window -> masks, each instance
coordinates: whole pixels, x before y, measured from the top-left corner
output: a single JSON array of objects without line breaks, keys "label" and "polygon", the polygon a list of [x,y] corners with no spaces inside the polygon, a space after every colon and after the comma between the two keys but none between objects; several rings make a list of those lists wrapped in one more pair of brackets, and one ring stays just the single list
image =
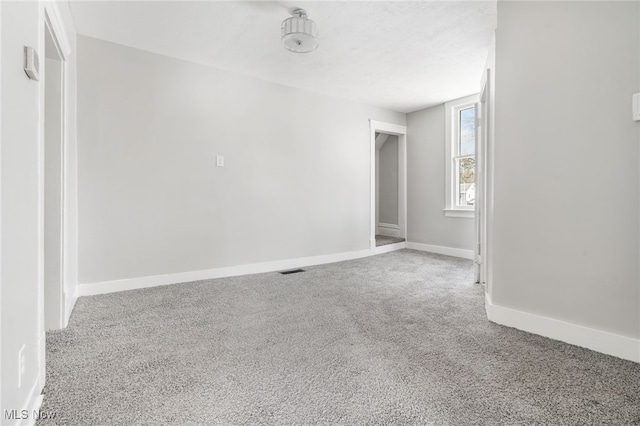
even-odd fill
[{"label": "window", "polygon": [[470,218],[474,217],[476,161],[475,157],[476,141],[476,103],[478,99],[477,95],[470,96],[445,103],[446,139],[446,161],[445,174],[446,186],[445,215],[451,217],[465,217]]}]

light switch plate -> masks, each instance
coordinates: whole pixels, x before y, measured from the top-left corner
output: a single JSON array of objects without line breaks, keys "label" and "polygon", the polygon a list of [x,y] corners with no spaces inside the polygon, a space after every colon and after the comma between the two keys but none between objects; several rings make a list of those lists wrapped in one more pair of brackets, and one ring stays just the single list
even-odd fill
[{"label": "light switch plate", "polygon": [[640,93],[637,93],[632,96],[632,106],[633,120],[636,121],[640,121]]},{"label": "light switch plate", "polygon": [[39,59],[37,51],[33,47],[25,46],[24,51],[25,59],[24,70],[27,75],[31,80],[38,81],[39,79]]},{"label": "light switch plate", "polygon": [[217,156],[216,159],[216,165],[219,167],[224,167],[224,157],[222,156]]}]

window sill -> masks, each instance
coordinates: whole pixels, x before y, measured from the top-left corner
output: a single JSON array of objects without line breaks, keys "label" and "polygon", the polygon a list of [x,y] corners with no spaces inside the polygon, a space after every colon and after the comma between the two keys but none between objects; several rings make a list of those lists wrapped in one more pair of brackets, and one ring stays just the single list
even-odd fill
[{"label": "window sill", "polygon": [[461,218],[473,219],[475,216],[475,210],[450,209],[444,209],[444,214],[446,217]]}]

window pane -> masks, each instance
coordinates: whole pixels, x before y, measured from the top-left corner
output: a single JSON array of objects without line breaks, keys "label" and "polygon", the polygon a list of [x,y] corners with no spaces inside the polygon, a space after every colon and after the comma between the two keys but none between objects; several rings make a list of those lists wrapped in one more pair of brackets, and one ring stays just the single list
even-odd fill
[{"label": "window pane", "polygon": [[459,126],[460,124],[459,133],[460,134],[459,141],[459,155],[463,156],[470,155],[475,155],[475,107],[471,107],[459,111]]},{"label": "window pane", "polygon": [[473,206],[475,202],[475,158],[464,158],[458,160],[457,164],[458,166],[458,206]]}]

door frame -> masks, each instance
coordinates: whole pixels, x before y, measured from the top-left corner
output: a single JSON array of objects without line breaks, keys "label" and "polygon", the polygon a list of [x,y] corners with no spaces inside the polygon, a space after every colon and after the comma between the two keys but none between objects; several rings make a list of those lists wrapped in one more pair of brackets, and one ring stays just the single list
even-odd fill
[{"label": "door frame", "polygon": [[491,190],[489,183],[490,166],[489,162],[490,126],[490,90],[490,69],[486,69],[481,81],[481,89],[478,102],[476,106],[477,115],[476,130],[476,204],[474,258],[476,282],[487,286],[488,276],[488,267],[490,260],[488,254],[489,239],[488,234],[488,218],[491,195]]},{"label": "door frame", "polygon": [[400,231],[401,237],[406,240],[407,232],[407,148],[406,140],[407,127],[402,125],[379,121],[370,119],[370,124],[370,221],[369,244],[369,249],[375,249],[376,245],[375,235],[377,226],[376,219],[376,151],[375,136],[376,132],[381,133],[398,136],[398,224]]},{"label": "door frame", "polygon": [[[60,289],[60,301],[56,315],[58,317],[57,328],[63,328],[67,325],[68,319],[67,311],[68,285],[66,278],[66,250],[68,246],[67,229],[66,191],[68,178],[68,166],[67,157],[68,153],[69,81],[68,61],[71,53],[71,46],[63,25],[57,6],[54,2],[44,2],[41,9],[40,30],[40,62],[42,70],[40,76],[39,111],[40,119],[38,159],[39,186],[38,227],[39,257],[38,261],[39,299],[39,306],[41,334],[40,340],[44,340],[45,324],[45,303],[44,299],[45,279],[45,145],[45,128],[44,123],[45,103],[46,65],[46,55],[45,51],[47,33],[51,38],[57,50],[61,64],[61,75],[60,138],[60,205]],[[44,341],[41,345],[44,351]]]}]

